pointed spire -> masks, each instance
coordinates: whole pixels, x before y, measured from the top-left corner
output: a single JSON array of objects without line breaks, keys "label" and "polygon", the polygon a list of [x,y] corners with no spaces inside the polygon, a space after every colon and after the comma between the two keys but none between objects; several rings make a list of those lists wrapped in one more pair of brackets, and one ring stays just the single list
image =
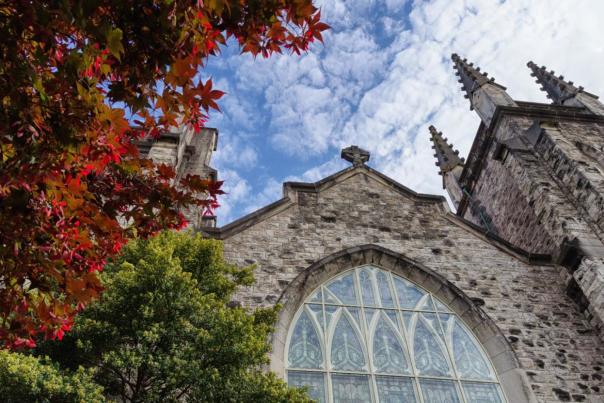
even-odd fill
[{"label": "pointed spire", "polygon": [[467,59],[463,59],[454,52],[451,57],[454,64],[455,73],[459,78],[458,82],[462,84],[462,88],[466,93],[465,97],[470,100],[470,109],[475,110],[488,128],[490,124],[497,106],[517,106],[512,98],[507,94],[504,86],[497,84],[493,78],[489,78],[487,72],[481,72],[479,68],[472,63],[468,63]]},{"label": "pointed spire", "polygon": [[431,125],[429,129],[431,135],[432,147],[435,151],[434,155],[437,159],[436,165],[441,169],[439,173],[442,177],[443,185],[443,189],[446,189],[456,210],[463,197],[463,192],[459,180],[463,171],[464,163],[464,159],[459,157],[459,151],[454,149],[447,141],[447,139],[443,137],[442,132],[438,132],[435,127]]},{"label": "pointed spire", "polygon": [[576,87],[572,81],[566,81],[562,75],[556,76],[554,70],[548,71],[544,65],[540,67],[530,60],[527,65],[532,71],[531,76],[536,77],[536,82],[541,85],[541,90],[546,92],[548,98],[552,100],[553,103],[563,105],[567,99],[576,97],[576,94],[583,93],[595,99],[599,97],[584,91],[583,86]]},{"label": "pointed spire", "polygon": [[[451,57],[454,63],[454,67],[457,71],[455,74],[461,78],[457,81],[462,84],[462,87],[466,93],[465,97],[470,98],[473,92],[484,85],[489,83],[498,87],[506,91],[506,88],[496,83],[495,82],[494,78],[489,78],[487,72],[481,72],[479,67],[474,67],[474,63],[468,63],[466,58],[462,59],[454,52]],[[472,105],[470,109],[473,109]]]},{"label": "pointed spire", "polygon": [[431,140],[433,144],[432,148],[436,151],[434,155],[437,159],[436,165],[440,167],[441,175],[453,169],[457,166],[463,167],[464,159],[459,157],[459,151],[454,149],[452,145],[448,144],[447,139],[443,137],[442,132],[438,132],[435,127],[431,125],[429,128],[431,135]]}]

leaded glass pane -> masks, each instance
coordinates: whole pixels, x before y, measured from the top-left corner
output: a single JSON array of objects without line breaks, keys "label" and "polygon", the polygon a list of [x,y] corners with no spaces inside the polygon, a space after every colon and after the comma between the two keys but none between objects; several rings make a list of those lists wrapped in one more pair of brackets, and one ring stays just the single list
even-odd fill
[{"label": "leaded glass pane", "polygon": [[401,377],[377,376],[376,381],[377,389],[380,403],[416,403],[418,400],[413,379]]},{"label": "leaded glass pane", "polygon": [[503,403],[501,396],[499,392],[499,388],[497,385],[488,383],[466,382],[462,382],[462,385],[466,399],[467,403]]},{"label": "leaded glass pane", "polygon": [[418,315],[424,320],[424,321],[428,323],[431,329],[433,329],[440,338],[440,339],[444,344],[445,340],[443,330],[437,318],[437,315],[432,313],[422,313]]},{"label": "leaded glass pane", "polygon": [[297,368],[309,368],[318,369],[323,368],[323,357],[321,345],[314,325],[311,319],[304,310],[296,323],[290,344],[288,355],[289,363],[290,367]]},{"label": "leaded glass pane", "polygon": [[383,310],[382,312],[386,314],[386,315],[390,320],[394,326],[397,326],[398,320],[396,311],[390,310]]},{"label": "leaded glass pane", "polygon": [[347,310],[347,311],[351,316],[354,319],[353,324],[357,326],[360,330],[362,323],[360,319],[360,308],[350,307],[345,309]]},{"label": "leaded glass pane", "polygon": [[435,308],[430,295],[431,294],[427,294],[418,302],[417,309],[420,310],[435,311]]},{"label": "leaded glass pane", "polygon": [[407,332],[407,334],[411,334],[412,330],[411,328],[413,321],[414,316],[418,316],[417,315],[416,313],[408,312],[402,312],[402,316],[405,328]]},{"label": "leaded glass pane", "polygon": [[362,292],[363,304],[366,306],[377,306],[377,301],[374,294],[373,281],[372,276],[370,271],[366,269],[359,270],[359,279],[361,291]]},{"label": "leaded glass pane", "polygon": [[374,309],[365,309],[365,315],[368,329],[370,326],[371,328],[371,325],[373,318],[378,311]]},{"label": "leaded glass pane", "polygon": [[[455,317],[449,314],[445,314],[439,313],[438,315],[443,329],[448,329],[453,325],[452,318],[454,318]],[[447,332],[448,332],[448,330],[444,330]]]},{"label": "leaded glass pane", "polygon": [[434,298],[435,306],[436,304],[436,309],[440,312],[447,312],[447,313],[451,312],[450,309],[436,298]]},{"label": "leaded glass pane", "polygon": [[383,307],[388,308],[394,308],[394,301],[391,292],[390,287],[390,283],[388,274],[380,270],[376,274],[379,291],[381,298],[381,303]]},{"label": "leaded glass pane", "polygon": [[438,376],[449,376],[451,372],[440,342],[433,329],[420,317],[418,317],[415,325],[414,344],[414,352],[415,364],[419,375]]},{"label": "leaded glass pane", "polygon": [[400,374],[409,373],[410,369],[404,351],[401,341],[392,325],[382,316],[378,322],[373,337],[373,362],[376,372],[395,374]]},{"label": "leaded glass pane", "polygon": [[291,386],[308,385],[311,398],[321,402],[351,402],[476,403],[507,403],[497,381],[496,374],[477,340],[455,313],[430,293],[407,280],[375,267],[363,267],[349,271],[320,287],[309,296],[299,311],[290,331],[288,351],[288,381]]},{"label": "leaded glass pane", "polygon": [[349,304],[354,305],[358,304],[354,283],[354,278],[352,273],[335,280],[328,284],[326,288],[343,304]]},{"label": "leaded glass pane", "polygon": [[295,371],[288,371],[288,385],[295,387],[308,387],[307,392],[311,399],[321,403],[326,402],[324,373]]},{"label": "leaded glass pane", "polygon": [[329,304],[342,304],[340,300],[330,291],[324,287],[323,292],[324,303]]},{"label": "leaded glass pane", "polygon": [[467,379],[484,379],[489,380],[494,378],[488,365],[480,351],[478,346],[473,339],[455,317],[455,323],[453,327],[452,336],[453,353],[457,370],[460,377]]},{"label": "leaded glass pane", "polygon": [[400,307],[404,309],[412,309],[416,307],[418,303],[425,294],[422,290],[418,287],[407,281],[397,277],[394,277],[394,282],[397,295]]},{"label": "leaded glass pane", "polygon": [[321,288],[320,288],[312,294],[308,301],[309,302],[314,302],[321,303],[322,301],[321,292]]},{"label": "leaded glass pane", "polygon": [[420,385],[424,400],[425,403],[461,403],[458,390],[453,381],[449,381],[426,379],[420,380]]},{"label": "leaded glass pane", "polygon": [[306,305],[311,314],[313,318],[322,330],[325,331],[325,327],[323,315],[323,309],[322,305],[316,304],[308,304]]},{"label": "leaded glass pane", "polygon": [[334,374],[332,377],[332,386],[334,403],[365,403],[371,401],[371,395],[368,376],[364,375],[354,375]]},{"label": "leaded glass pane", "polygon": [[330,325],[333,319],[337,312],[338,311],[342,309],[338,307],[326,305],[324,308],[324,312],[326,325],[326,329],[330,329]]},{"label": "leaded glass pane", "polygon": [[343,313],[340,317],[335,329],[331,349],[331,362],[334,370],[364,370],[366,366],[365,356],[357,333],[353,327],[347,315]]}]

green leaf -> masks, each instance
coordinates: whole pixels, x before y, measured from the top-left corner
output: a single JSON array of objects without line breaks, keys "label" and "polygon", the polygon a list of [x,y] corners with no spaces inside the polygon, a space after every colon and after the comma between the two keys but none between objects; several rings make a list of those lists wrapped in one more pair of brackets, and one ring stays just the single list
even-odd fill
[{"label": "green leaf", "polygon": [[107,36],[107,45],[111,54],[119,60],[121,60],[121,56],[124,52],[124,48],[122,42],[123,37],[123,33],[121,29],[116,28],[108,31]]},{"label": "green leaf", "polygon": [[45,104],[48,100],[48,97],[46,93],[40,77],[36,77],[33,82],[33,86],[38,92],[40,96],[41,101]]},{"label": "green leaf", "polygon": [[[262,372],[260,368],[268,362],[269,336],[277,317],[276,308],[249,310],[229,305],[238,285],[251,282],[251,268],[240,268],[225,261],[222,242],[203,238],[198,234],[168,231],[148,240],[137,240],[124,247],[121,255],[105,268],[102,275],[105,290],[102,299],[91,304],[77,316],[73,331],[62,341],[48,341],[39,347],[38,353],[50,355],[63,368],[77,369],[80,365],[95,371],[94,380],[103,387],[107,396],[117,396],[127,390],[126,401],[281,402],[311,403],[304,391],[290,388],[273,374]],[[146,386],[132,389],[128,386],[138,382]],[[181,397],[182,390],[187,390],[186,398]],[[144,374],[140,381],[136,374]]]}]

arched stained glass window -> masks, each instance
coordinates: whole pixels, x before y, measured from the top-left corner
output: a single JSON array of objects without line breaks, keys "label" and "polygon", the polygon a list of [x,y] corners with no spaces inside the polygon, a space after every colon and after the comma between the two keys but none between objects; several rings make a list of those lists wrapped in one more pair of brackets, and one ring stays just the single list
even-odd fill
[{"label": "arched stained glass window", "polygon": [[481,345],[459,317],[433,295],[410,281],[377,267],[363,266],[346,272],[330,280],[315,290],[299,309],[290,328],[286,353],[287,380],[290,385],[308,386],[311,397],[321,402],[454,403],[506,403],[495,372]]}]

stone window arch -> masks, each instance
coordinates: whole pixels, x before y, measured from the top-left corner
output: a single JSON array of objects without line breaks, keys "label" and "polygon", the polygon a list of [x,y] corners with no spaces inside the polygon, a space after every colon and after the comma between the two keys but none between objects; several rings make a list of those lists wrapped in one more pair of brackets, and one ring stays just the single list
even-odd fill
[{"label": "stone window arch", "polygon": [[516,358],[506,340],[491,320],[458,289],[441,276],[396,253],[374,245],[366,245],[339,252],[307,268],[285,290],[280,301],[283,305],[274,337],[271,368],[282,375],[293,385],[310,385],[314,397],[326,401],[356,401],[465,402],[533,402],[534,398]]}]

